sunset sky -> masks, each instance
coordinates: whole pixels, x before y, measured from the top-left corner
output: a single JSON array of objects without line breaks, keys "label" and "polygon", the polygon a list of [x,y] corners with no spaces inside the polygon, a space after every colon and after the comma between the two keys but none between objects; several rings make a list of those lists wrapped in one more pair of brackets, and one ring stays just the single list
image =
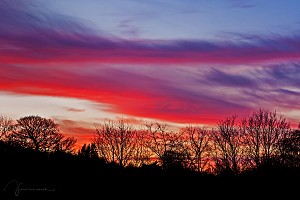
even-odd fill
[{"label": "sunset sky", "polygon": [[55,120],[60,126],[61,131],[65,134],[75,136],[80,144],[87,141],[93,132],[94,123],[100,123],[107,119],[127,118],[139,125],[146,120],[160,121],[179,126],[192,123],[213,125],[228,116],[234,115],[245,116],[260,108],[271,109],[286,116],[295,127],[300,121],[300,0],[210,0],[55,0],[0,0],[0,113],[15,119],[28,115],[37,115]]}]

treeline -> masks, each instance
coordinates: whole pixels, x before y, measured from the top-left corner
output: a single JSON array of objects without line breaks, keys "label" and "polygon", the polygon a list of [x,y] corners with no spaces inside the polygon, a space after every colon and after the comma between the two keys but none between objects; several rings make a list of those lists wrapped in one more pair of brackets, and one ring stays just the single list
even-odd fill
[{"label": "treeline", "polygon": [[163,171],[174,172],[187,172],[217,175],[238,175],[265,170],[265,174],[273,170],[282,170],[286,173],[300,170],[300,129],[292,129],[284,116],[278,114],[274,111],[260,109],[237,121],[237,116],[232,116],[222,120],[213,128],[189,125],[178,131],[172,131],[168,125],[156,122],[152,123],[147,123],[142,127],[137,128],[123,119],[116,121],[106,121],[95,126],[95,134],[91,142],[82,146],[79,150],[75,150],[76,139],[72,137],[66,137],[60,133],[58,126],[53,120],[43,118],[39,116],[26,116],[15,121],[5,116],[0,117],[0,135],[1,143],[15,148],[28,149],[49,154],[65,153],[83,159],[100,160],[104,163],[126,168],[158,168]]},{"label": "treeline", "polygon": [[229,117],[219,122],[215,128],[208,128],[189,125],[177,132],[169,130],[168,124],[154,123],[145,124],[145,129],[134,129],[132,125],[126,123],[122,120],[116,121],[109,121],[96,127],[96,134],[92,143],[87,146],[83,146],[79,153],[94,152],[90,155],[96,155],[108,162],[114,162],[123,167],[132,166],[138,167],[155,163],[165,170],[180,170],[185,169],[203,173],[229,175],[235,175],[260,169],[278,169],[282,168],[295,169],[299,169],[300,165],[300,129],[292,130],[289,123],[284,116],[278,114],[274,111],[260,109],[254,112],[249,116],[245,117],[238,121],[236,116]]},{"label": "treeline", "polygon": [[19,196],[25,196],[31,199],[35,195],[41,199],[59,197],[68,199],[80,195],[106,197],[138,197],[140,192],[156,199],[159,192],[165,198],[178,197],[178,194],[191,198],[195,195],[208,195],[212,197],[219,195],[223,198],[231,198],[237,193],[242,192],[253,197],[261,196],[261,192],[269,198],[272,192],[276,191],[276,198],[278,193],[284,191],[284,195],[293,194],[294,187],[298,188],[297,181],[300,177],[300,130],[291,128],[285,117],[273,111],[261,109],[239,120],[235,115],[220,121],[214,128],[193,125],[189,125],[177,131],[172,130],[170,125],[156,122],[147,123],[140,127],[136,127],[122,119],[105,121],[95,126],[95,133],[90,143],[82,145],[81,149],[75,149],[76,139],[72,137],[65,137],[60,131],[58,126],[52,119],[48,119],[37,116],[25,116],[15,121],[5,116],[0,117],[0,187],[5,195],[5,199],[15,199],[17,190]]}]

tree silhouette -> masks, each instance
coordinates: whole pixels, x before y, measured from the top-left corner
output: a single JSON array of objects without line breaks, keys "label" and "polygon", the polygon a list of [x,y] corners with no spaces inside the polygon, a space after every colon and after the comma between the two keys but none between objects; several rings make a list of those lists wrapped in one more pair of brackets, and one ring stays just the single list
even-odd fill
[{"label": "tree silhouette", "polygon": [[150,164],[151,162],[151,156],[152,152],[151,151],[147,146],[147,135],[144,131],[140,130],[139,129],[136,133],[134,138],[133,139],[135,143],[135,146],[133,154],[132,164],[137,167],[141,167],[141,166]]},{"label": "tree silhouette", "polygon": [[289,136],[281,140],[279,144],[281,144],[279,146],[281,153],[281,157],[283,164],[285,167],[289,167],[300,168],[300,129],[296,130],[293,130]]},{"label": "tree silhouette", "polygon": [[203,172],[209,169],[211,153],[211,135],[209,130],[197,126],[193,126],[189,125],[184,128],[182,132],[182,135],[186,135],[187,137],[186,145],[191,155],[190,159],[191,165],[191,167],[197,171],[198,172]]},{"label": "tree silhouette", "polygon": [[13,131],[14,127],[13,120],[10,118],[6,116],[2,115],[0,117],[0,140],[3,141],[7,139],[8,134],[12,131]]},{"label": "tree silhouette", "polygon": [[103,159],[108,163],[113,162],[118,164],[123,167],[128,165],[132,160],[134,156],[134,152],[136,147],[136,142],[135,138],[136,134],[136,130],[122,119],[116,122],[112,120],[107,121],[101,125],[96,125],[95,130],[96,132],[93,141],[96,145],[99,157]]},{"label": "tree silhouette", "polygon": [[78,156],[81,157],[95,159],[99,158],[98,155],[96,147],[96,144],[94,143],[88,144],[88,145],[85,143],[78,152]]},{"label": "tree silhouette", "polygon": [[183,167],[186,167],[187,161],[186,163],[188,156],[189,158],[189,153],[187,149],[185,148],[184,143],[184,139],[182,135],[180,133],[168,130],[168,125],[166,124],[162,124],[157,122],[155,123],[150,123],[146,124],[147,143],[146,144],[147,146],[153,153],[155,155],[162,166],[162,167],[166,167],[170,166],[170,163],[174,163],[178,162],[176,160],[172,161],[170,159],[175,158],[178,156],[182,159],[183,157],[186,161],[184,162],[179,161],[186,166]]},{"label": "tree silhouette", "polygon": [[243,135],[244,145],[246,149],[249,160],[249,164],[253,167],[257,168],[261,166],[271,165],[275,157],[279,157],[281,148],[280,143],[288,137],[291,131],[289,124],[283,116],[278,116],[276,111],[272,111],[260,109],[259,111],[253,112],[251,116],[242,119],[241,130]]},{"label": "tree silhouette", "polygon": [[213,134],[214,146],[214,151],[215,155],[214,159],[216,164],[216,172],[220,173],[224,173],[224,172],[232,174],[239,174],[240,170],[242,158],[241,151],[241,136],[239,131],[235,124],[236,116],[226,118],[225,120],[218,122],[218,130]]},{"label": "tree silhouette", "polygon": [[64,136],[59,132],[58,125],[52,119],[48,119],[37,116],[26,116],[17,120],[17,124],[16,124],[12,134],[7,137],[9,142],[24,148],[28,148],[33,149],[37,151],[44,152],[54,152],[58,151],[71,152],[76,141],[73,137],[64,138]]},{"label": "tree silhouette", "polygon": [[74,153],[75,151],[74,147],[77,141],[78,140],[74,138],[76,137],[66,137],[66,139],[63,135],[63,139],[59,142],[58,143],[55,150],[56,151],[64,152],[69,153]]},{"label": "tree silhouette", "polygon": [[174,172],[184,169],[186,165],[186,159],[187,161],[186,154],[183,152],[172,150],[168,150],[164,152],[160,159],[162,163],[162,168],[168,171],[176,171]]}]

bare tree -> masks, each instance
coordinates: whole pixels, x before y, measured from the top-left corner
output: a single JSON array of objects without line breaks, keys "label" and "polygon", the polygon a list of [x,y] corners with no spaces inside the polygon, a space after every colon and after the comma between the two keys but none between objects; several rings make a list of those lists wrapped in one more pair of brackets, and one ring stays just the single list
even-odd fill
[{"label": "bare tree", "polygon": [[211,154],[210,156],[211,146],[211,131],[201,127],[188,125],[184,128],[182,132],[182,135],[186,135],[187,137],[186,145],[191,155],[190,157],[191,167],[198,172],[203,172],[209,169],[210,160]]},{"label": "bare tree", "polygon": [[0,141],[3,141],[7,139],[9,133],[11,133],[14,128],[14,124],[12,119],[6,116],[2,115],[0,117]]},{"label": "bare tree", "polygon": [[33,149],[37,151],[46,152],[64,151],[66,152],[71,151],[76,141],[74,138],[66,138],[59,132],[58,125],[51,119],[43,118],[39,116],[26,116],[18,119],[12,134],[10,134],[8,138],[11,143],[21,146],[25,148],[29,148]]},{"label": "bare tree", "polygon": [[96,125],[95,130],[96,133],[94,137],[93,141],[96,145],[97,150],[100,158],[103,158],[107,162],[114,162],[118,164],[123,167],[128,165],[132,161],[134,152],[136,147],[135,137],[136,135],[136,130],[131,125],[127,123],[122,119],[116,122],[112,120],[107,121],[101,125]]},{"label": "bare tree", "polygon": [[244,143],[249,157],[250,163],[253,167],[258,167],[262,165],[270,164],[271,160],[275,157],[279,156],[280,152],[280,147],[279,142],[287,138],[291,131],[289,123],[286,120],[281,114],[279,117],[275,111],[264,110],[260,109],[259,111],[255,112],[247,118],[242,118],[241,130],[244,136]]},{"label": "bare tree", "polygon": [[151,156],[152,152],[151,151],[147,146],[147,136],[145,132],[141,129],[137,131],[134,139],[135,141],[135,148],[133,154],[133,158],[132,162],[134,166],[140,167],[143,165],[152,163],[151,162]]},{"label": "bare tree", "polygon": [[168,168],[174,166],[179,166],[186,167],[187,162],[186,161],[189,154],[187,150],[184,145],[184,140],[181,134],[177,132],[169,131],[167,124],[162,124],[157,122],[155,123],[151,123],[145,124],[147,133],[147,146],[153,153],[164,168]]},{"label": "bare tree", "polygon": [[216,171],[233,173],[234,174],[239,174],[240,170],[242,158],[241,153],[241,137],[240,132],[235,123],[236,119],[236,116],[226,118],[225,120],[218,122],[218,129],[213,135],[214,143],[214,147],[215,157],[214,157],[216,165]]},{"label": "bare tree", "polygon": [[280,155],[281,161],[283,166],[288,167],[292,167],[299,168],[300,166],[300,129],[296,130],[293,130],[289,136],[281,140],[279,144],[280,151],[281,157]]}]

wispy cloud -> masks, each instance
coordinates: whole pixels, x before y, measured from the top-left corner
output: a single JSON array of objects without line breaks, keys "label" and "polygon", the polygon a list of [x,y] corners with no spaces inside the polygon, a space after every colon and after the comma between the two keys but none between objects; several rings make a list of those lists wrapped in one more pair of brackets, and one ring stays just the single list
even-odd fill
[{"label": "wispy cloud", "polygon": [[[190,89],[190,83],[196,81],[184,76],[185,70],[183,73],[170,68],[164,72],[172,73],[181,79],[181,84],[176,80],[171,81],[166,79],[164,73],[160,74],[156,71],[148,72],[142,67],[138,69],[118,67],[94,67],[94,71],[90,68],[79,68],[75,70],[66,66],[64,69],[59,69],[52,66],[48,67],[44,66],[42,71],[39,67],[28,66],[24,67],[9,66],[6,73],[0,73],[0,90],[20,93],[44,95],[70,97],[86,99],[111,105],[106,111],[107,111],[135,116],[180,122],[185,122],[189,121],[198,122],[204,120],[210,123],[217,118],[214,113],[229,113],[234,110],[239,111],[248,109],[241,104],[224,100],[216,97],[204,91],[202,93],[199,89],[207,87],[205,85],[201,86],[196,90]],[[161,67],[151,67],[157,70]],[[21,78],[18,74],[22,74]]]},{"label": "wispy cloud", "polygon": [[67,111],[74,112],[84,112],[85,110],[84,109],[72,108],[67,108],[66,107]]},{"label": "wispy cloud", "polygon": [[[297,100],[299,95],[297,89],[300,85],[298,78],[300,74],[299,64],[287,65],[267,66],[256,68],[247,68],[238,73],[229,68],[218,69],[202,66],[201,72],[194,68],[166,68],[162,71],[160,66],[151,66],[151,70],[141,66],[139,68],[118,66],[112,67],[85,67],[71,68],[66,65],[63,69],[50,66],[44,66],[42,71],[38,66],[23,67],[9,66],[5,73],[0,74],[0,90],[22,93],[80,98],[110,105],[105,111],[141,117],[152,118],[177,122],[199,122],[214,123],[217,119],[229,114],[249,112],[253,108],[265,107],[283,109],[300,109],[300,105]],[[173,75],[167,78],[167,74]],[[281,71],[284,67],[285,72]]]},{"label": "wispy cloud", "polygon": [[237,74],[230,74],[224,71],[219,70],[214,68],[206,75],[206,79],[211,82],[216,84],[221,85],[233,87],[255,87],[257,81],[250,78],[245,75]]},{"label": "wispy cloud", "polygon": [[246,0],[232,0],[228,1],[230,2],[232,7],[243,8],[251,8],[257,6],[256,4],[252,3],[252,1]]},{"label": "wispy cloud", "polygon": [[234,64],[245,64],[277,61],[300,60],[300,35],[286,36],[269,36],[253,38],[251,40],[235,42],[231,41],[178,40],[127,40],[111,36],[96,32],[73,19],[65,16],[61,16],[51,12],[28,6],[21,7],[16,5],[13,1],[3,1],[5,6],[1,6],[0,11],[0,18],[5,20],[0,21],[0,54],[0,63],[46,63],[51,62],[72,63],[87,62],[110,63],[164,63],[168,64],[173,63],[211,63]]},{"label": "wispy cloud", "polygon": [[[300,64],[300,35],[285,36],[275,35],[261,37],[241,35],[239,40],[221,40],[215,41],[193,40],[126,40],[94,31],[74,19],[39,9],[39,7],[26,5],[19,6],[18,1],[1,1],[0,12],[0,45],[0,90],[20,93],[55,96],[82,98],[109,105],[107,111],[134,116],[152,118],[177,122],[190,122],[213,123],[227,115],[237,113],[246,113],[255,108],[261,106],[277,107],[283,109],[299,109],[300,105],[296,97],[299,93],[293,88],[299,88]],[[79,111],[78,108],[69,108],[70,111]],[[282,64],[274,65],[275,61]],[[236,73],[236,67],[241,71]]]}]

